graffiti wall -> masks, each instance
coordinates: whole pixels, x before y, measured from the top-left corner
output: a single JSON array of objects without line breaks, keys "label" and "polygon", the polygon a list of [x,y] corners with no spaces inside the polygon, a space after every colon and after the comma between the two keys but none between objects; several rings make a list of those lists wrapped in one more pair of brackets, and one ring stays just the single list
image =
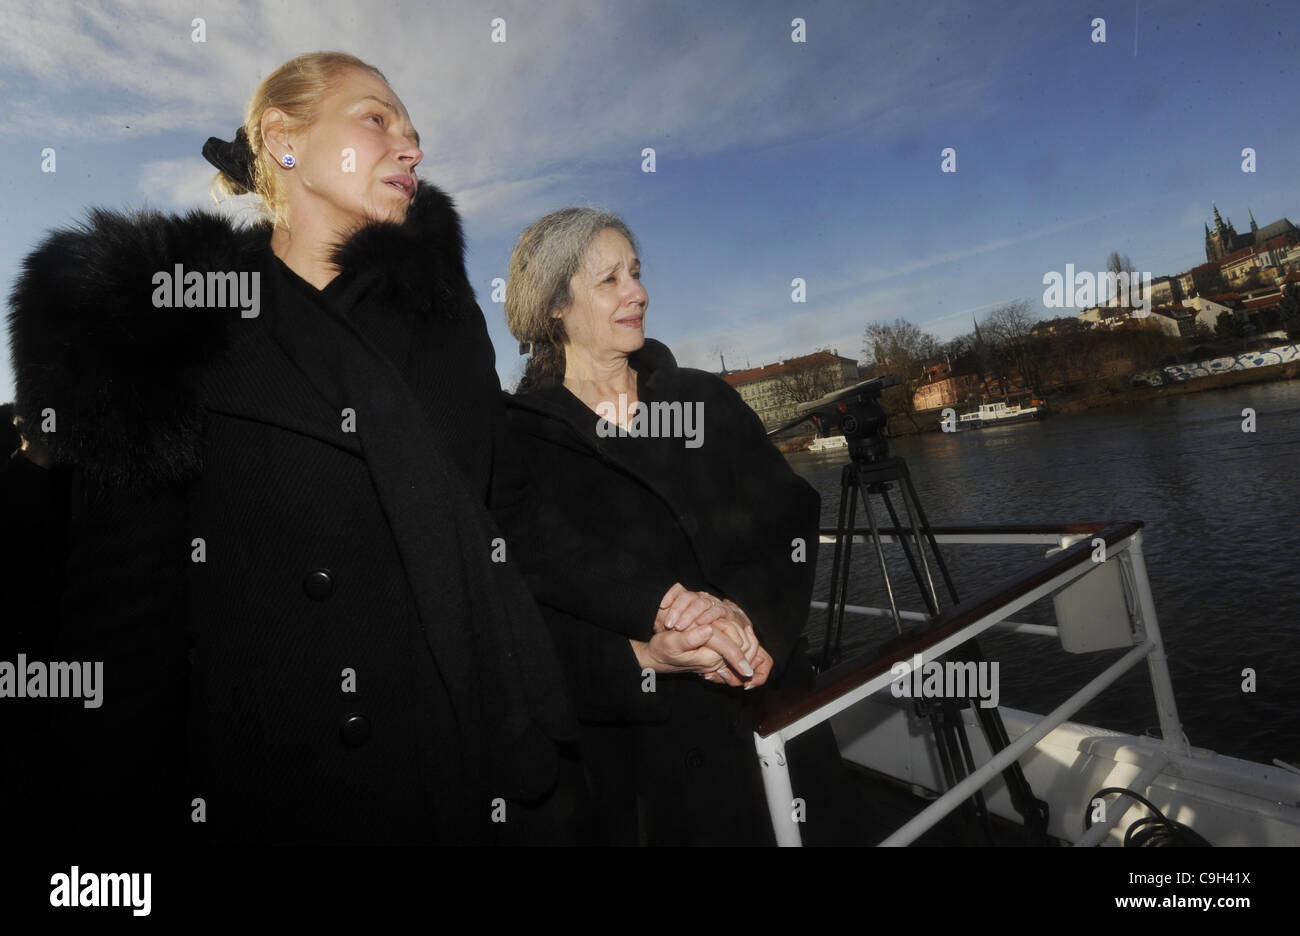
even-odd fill
[{"label": "graffiti wall", "polygon": [[1173,381],[1181,381],[1231,371],[1237,371],[1280,364],[1300,362],[1300,345],[1293,344],[1240,354],[1167,367],[1162,370],[1167,379]]}]

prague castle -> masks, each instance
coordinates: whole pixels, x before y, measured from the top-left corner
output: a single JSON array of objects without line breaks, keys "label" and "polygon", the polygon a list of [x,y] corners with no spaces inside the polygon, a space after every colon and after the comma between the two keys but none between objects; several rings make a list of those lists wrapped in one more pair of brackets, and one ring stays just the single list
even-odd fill
[{"label": "prague castle", "polygon": [[1262,245],[1275,238],[1284,238],[1289,245],[1300,241],[1300,230],[1285,217],[1261,229],[1257,224],[1250,209],[1250,233],[1238,234],[1230,220],[1224,221],[1217,210],[1217,206],[1213,206],[1214,230],[1205,224],[1205,249],[1207,262],[1218,262],[1238,251]]}]

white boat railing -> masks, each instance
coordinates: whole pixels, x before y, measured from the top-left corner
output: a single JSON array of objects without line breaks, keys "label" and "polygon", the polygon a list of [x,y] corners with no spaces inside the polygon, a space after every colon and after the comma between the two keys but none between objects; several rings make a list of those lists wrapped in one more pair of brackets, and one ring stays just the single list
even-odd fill
[{"label": "white boat railing", "polygon": [[[754,738],[776,839],[779,845],[801,845],[798,816],[785,755],[785,743],[890,685],[896,678],[894,664],[919,658],[923,666],[991,628],[1037,636],[1059,636],[1058,627],[1013,622],[1010,617],[1032,603],[1061,590],[1112,561],[1118,565],[1133,648],[1116,661],[881,843],[885,845],[908,845],[918,838],[1145,658],[1160,722],[1162,754],[1138,780],[1148,786],[1172,758],[1189,755],[1189,746],[1181,728],[1142,551],[1141,521],[1105,525],[933,527],[936,542],[952,544],[1042,544],[1060,547],[1060,551],[1034,563],[1019,574],[935,617],[904,611],[904,618],[931,622],[925,633],[893,646],[887,655],[868,654],[843,663],[819,675],[811,685],[781,691],[764,705],[756,720]],[[1079,844],[1099,842],[1134,802],[1122,796]],[[889,609],[845,606],[850,613],[893,616]],[[899,530],[882,530],[882,542],[897,543]],[[834,542],[833,536],[823,529],[822,542]],[[814,607],[826,608],[825,602],[813,602]]]}]

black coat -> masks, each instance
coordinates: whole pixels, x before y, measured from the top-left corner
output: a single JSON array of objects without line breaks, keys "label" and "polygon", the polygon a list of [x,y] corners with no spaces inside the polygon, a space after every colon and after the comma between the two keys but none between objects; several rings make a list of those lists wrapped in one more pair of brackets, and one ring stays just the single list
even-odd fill
[{"label": "black coat", "polygon": [[[334,254],[341,273],[322,293],[299,278],[270,253],[268,226],[239,231],[216,216],[119,215],[96,211],[82,229],[56,233],[29,258],[12,300],[11,335],[19,413],[58,460],[50,479],[26,470],[4,472],[7,499],[45,496],[49,523],[67,512],[62,594],[31,594],[25,582],[5,583],[28,607],[0,658],[52,639],[59,659],[105,661],[103,706],[27,704],[53,722],[46,746],[19,751],[22,806],[42,825],[63,814],[75,836],[117,840],[162,835],[229,841],[304,842],[484,841],[532,836],[524,810],[492,822],[495,804],[544,798],[555,781],[557,744],[573,733],[558,670],[543,624],[512,564],[490,560],[498,532],[486,509],[491,489],[520,490],[498,448],[505,419],[486,327],[464,272],[461,228],[449,198],[425,184],[403,224],[375,224],[355,233]],[[247,319],[236,309],[156,308],[152,276],[179,264],[187,271],[258,271],[261,314]],[[47,408],[57,416],[55,432],[37,433]]]},{"label": "black coat", "polygon": [[[638,394],[643,401],[703,405],[703,432],[696,447],[687,447],[685,438],[605,438],[598,431],[598,417],[557,382],[508,398],[508,415],[544,509],[539,528],[552,534],[519,549],[571,550],[580,545],[617,572],[591,581],[582,596],[558,594],[530,576],[567,668],[584,725],[584,754],[607,840],[665,842],[759,842],[771,839],[753,745],[749,708],[762,693],[709,685],[694,674],[658,675],[650,693],[627,639],[650,639],[658,600],[675,581],[734,601],[749,615],[780,672],[801,659],[794,649],[807,619],[816,565],[820,499],[768,440],[756,414],[723,379],[700,370],[679,368],[666,346],[651,339],[628,359],[638,375]],[[637,832],[635,795],[639,791],[647,821]]]}]

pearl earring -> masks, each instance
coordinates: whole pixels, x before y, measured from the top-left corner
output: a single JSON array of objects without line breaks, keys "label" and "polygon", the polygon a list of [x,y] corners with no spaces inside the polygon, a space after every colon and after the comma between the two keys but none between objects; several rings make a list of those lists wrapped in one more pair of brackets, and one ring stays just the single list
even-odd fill
[{"label": "pearl earring", "polygon": [[282,157],[281,161],[285,168],[292,168],[295,164],[295,159],[291,154],[287,154]]}]

